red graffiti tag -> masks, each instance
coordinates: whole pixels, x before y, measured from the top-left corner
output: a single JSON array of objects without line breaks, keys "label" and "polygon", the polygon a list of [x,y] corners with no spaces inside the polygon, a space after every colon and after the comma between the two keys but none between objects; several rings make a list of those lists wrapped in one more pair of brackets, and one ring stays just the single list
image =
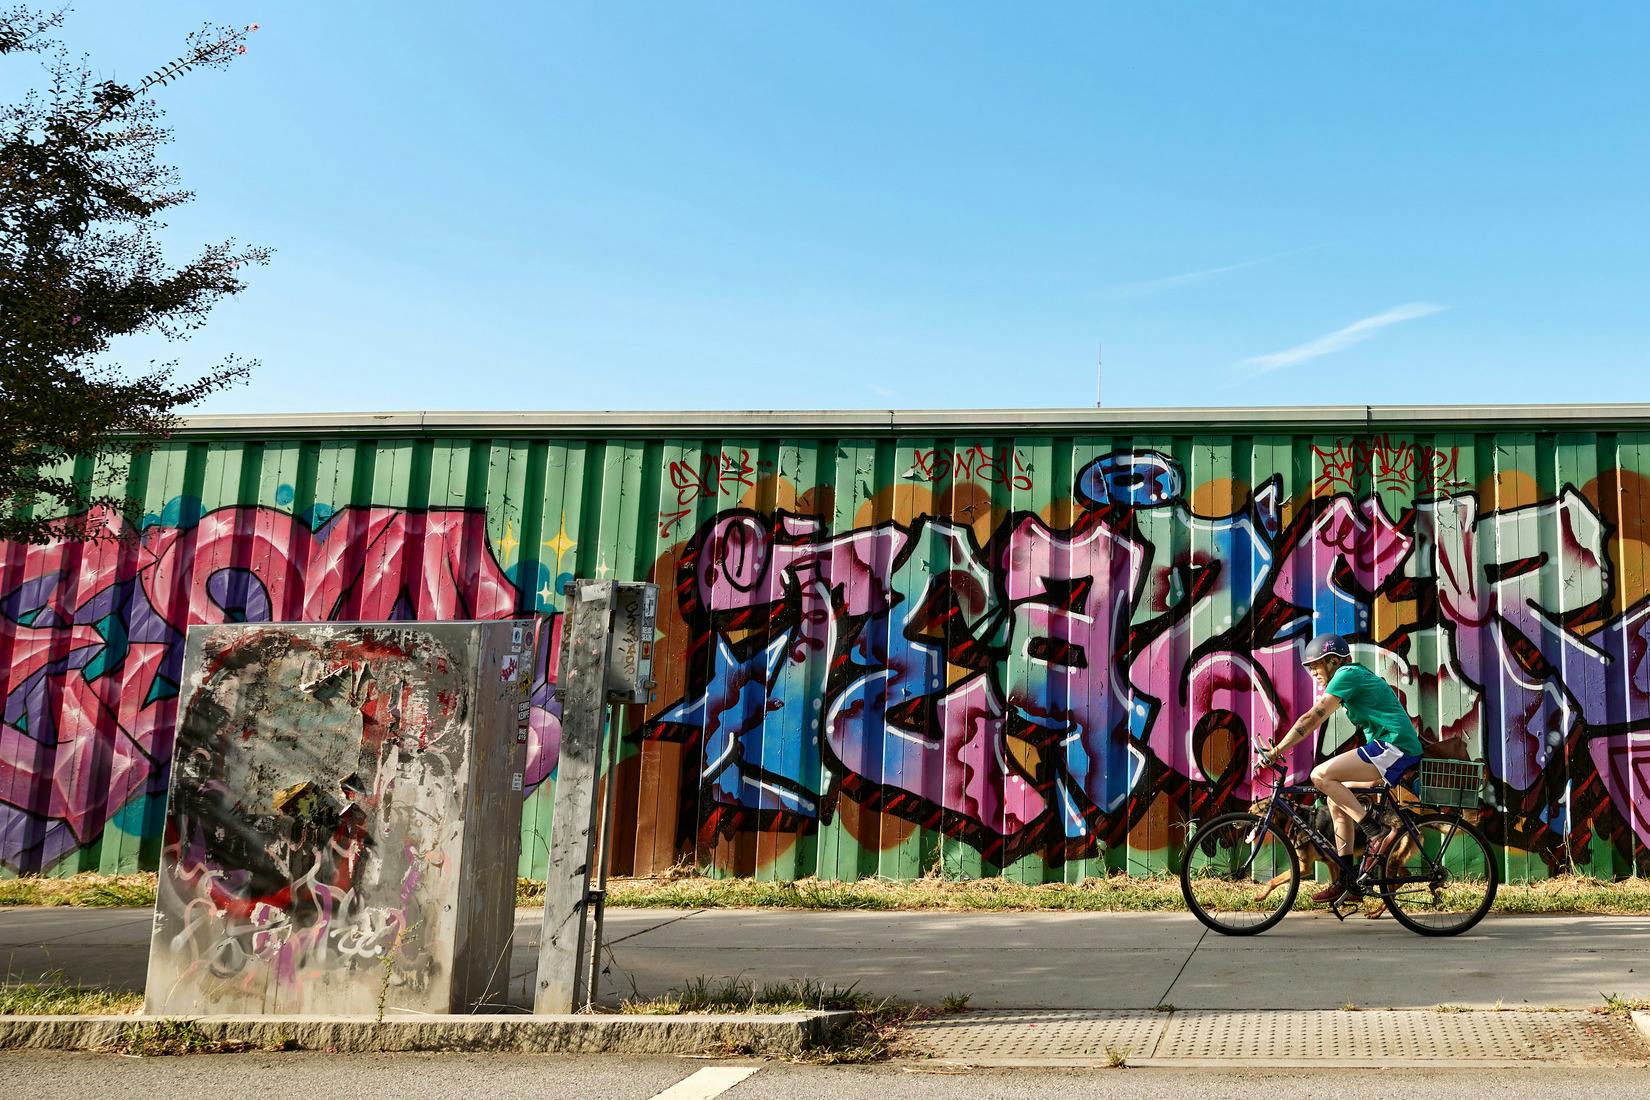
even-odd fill
[{"label": "red graffiti tag", "polygon": [[698,500],[754,486],[752,475],[756,472],[749,451],[741,449],[736,456],[730,453],[706,454],[698,462],[674,461],[667,465],[667,474],[671,485],[676,491],[675,509],[662,509],[659,515],[660,537],[668,537],[676,525],[692,513],[691,505]]},{"label": "red graffiti tag", "polygon": [[913,450],[911,464],[903,476],[905,480],[939,482],[946,479],[975,480],[1028,491],[1032,486],[1031,470],[1018,448],[998,456],[977,444],[964,449],[918,448]]},{"label": "red graffiti tag", "polygon": [[1458,475],[1459,447],[1442,448],[1395,439],[1385,433],[1365,439],[1337,440],[1330,451],[1314,443],[1313,450],[1320,467],[1316,485],[1319,491],[1357,491],[1362,478],[1369,477],[1377,489],[1416,489],[1435,492],[1449,492],[1465,488],[1469,483]]}]

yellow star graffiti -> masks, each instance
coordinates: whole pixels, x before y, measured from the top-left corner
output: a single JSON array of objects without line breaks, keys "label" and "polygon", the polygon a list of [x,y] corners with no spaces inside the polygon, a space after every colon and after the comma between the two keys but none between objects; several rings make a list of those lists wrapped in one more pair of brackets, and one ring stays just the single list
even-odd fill
[{"label": "yellow star graffiti", "polygon": [[505,532],[498,542],[501,552],[501,561],[515,557],[515,550],[521,543],[513,536],[513,525],[507,522]]},{"label": "yellow star graffiti", "polygon": [[562,561],[565,555],[578,545],[576,541],[569,537],[565,524],[565,513],[561,518],[559,531],[554,538],[544,541],[542,545],[556,553],[556,567],[555,572],[559,575],[562,570]]}]

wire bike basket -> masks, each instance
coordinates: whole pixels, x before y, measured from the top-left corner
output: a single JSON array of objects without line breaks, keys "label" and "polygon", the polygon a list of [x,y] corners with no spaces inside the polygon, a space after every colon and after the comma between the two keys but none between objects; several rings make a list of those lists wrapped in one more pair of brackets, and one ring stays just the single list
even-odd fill
[{"label": "wire bike basket", "polygon": [[1418,801],[1424,805],[1457,808],[1476,808],[1480,803],[1480,793],[1484,785],[1484,765],[1480,762],[1449,759],[1422,759],[1414,788]]}]

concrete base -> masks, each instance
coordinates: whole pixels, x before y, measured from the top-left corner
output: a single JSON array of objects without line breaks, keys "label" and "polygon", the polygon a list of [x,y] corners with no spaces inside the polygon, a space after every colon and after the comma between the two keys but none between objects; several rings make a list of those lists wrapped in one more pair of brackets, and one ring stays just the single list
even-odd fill
[{"label": "concrete base", "polygon": [[666,1016],[610,1015],[512,1016],[440,1015],[383,1020],[359,1017],[310,1017],[0,1016],[0,1049],[108,1050],[122,1046],[134,1026],[188,1020],[202,1041],[242,1045],[256,1049],[297,1049],[344,1053],[439,1051],[592,1054],[695,1054],[734,1051],[759,1056],[793,1056],[827,1040],[852,1017],[848,1012],[808,1012],[767,1015],[688,1015]]}]

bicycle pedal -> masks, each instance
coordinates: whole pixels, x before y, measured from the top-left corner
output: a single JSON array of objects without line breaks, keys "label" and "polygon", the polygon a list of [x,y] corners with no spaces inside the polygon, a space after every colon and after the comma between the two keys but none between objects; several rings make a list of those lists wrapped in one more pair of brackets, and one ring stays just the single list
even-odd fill
[{"label": "bicycle pedal", "polygon": [[1344,922],[1349,914],[1349,912],[1342,909],[1340,899],[1329,903],[1329,908],[1338,921]]}]

